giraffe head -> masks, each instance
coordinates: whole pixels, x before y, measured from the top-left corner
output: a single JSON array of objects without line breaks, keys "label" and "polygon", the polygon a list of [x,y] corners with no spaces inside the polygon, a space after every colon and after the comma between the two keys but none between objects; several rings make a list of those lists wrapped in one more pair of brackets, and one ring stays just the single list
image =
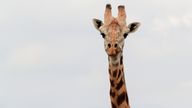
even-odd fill
[{"label": "giraffe head", "polygon": [[118,16],[113,18],[111,10],[111,5],[109,4],[107,4],[105,9],[104,18],[104,22],[98,19],[93,19],[93,23],[95,27],[101,34],[104,39],[104,44],[105,50],[108,56],[111,57],[115,57],[121,54],[122,54],[123,50],[124,42],[125,38],[127,37],[129,33],[132,33],[136,31],[140,24],[139,22],[135,22],[131,23],[128,25],[126,23],[126,16],[125,7],[122,5],[118,6]]}]

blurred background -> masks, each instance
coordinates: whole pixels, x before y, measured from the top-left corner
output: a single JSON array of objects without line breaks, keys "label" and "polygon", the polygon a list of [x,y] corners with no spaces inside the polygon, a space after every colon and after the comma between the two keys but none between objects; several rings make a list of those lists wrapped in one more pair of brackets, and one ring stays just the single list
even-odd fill
[{"label": "blurred background", "polygon": [[141,22],[141,25],[137,32],[129,35],[125,42],[124,53],[124,62],[127,88],[129,93],[130,103],[132,108],[192,108],[192,24],[192,0],[98,0],[21,0],[1,0],[0,3],[0,108],[110,108],[108,69],[108,63],[107,56],[104,50],[104,42],[98,31],[93,27],[92,18],[97,18],[103,20],[103,15],[106,3],[112,3],[113,15],[117,16],[117,6],[121,4],[125,5],[129,23],[136,21]]}]

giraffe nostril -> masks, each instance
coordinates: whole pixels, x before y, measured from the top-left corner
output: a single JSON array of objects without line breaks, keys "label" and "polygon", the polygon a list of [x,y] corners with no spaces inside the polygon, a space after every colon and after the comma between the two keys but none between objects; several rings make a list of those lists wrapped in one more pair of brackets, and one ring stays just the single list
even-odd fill
[{"label": "giraffe nostril", "polygon": [[117,45],[117,44],[115,44],[114,46],[116,49]]},{"label": "giraffe nostril", "polygon": [[110,42],[108,45],[108,48],[112,47],[111,46]]}]

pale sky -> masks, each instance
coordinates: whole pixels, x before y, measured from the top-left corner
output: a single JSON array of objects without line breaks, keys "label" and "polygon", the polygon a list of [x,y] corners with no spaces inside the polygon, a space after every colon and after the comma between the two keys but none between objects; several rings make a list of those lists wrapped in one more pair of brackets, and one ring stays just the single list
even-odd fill
[{"label": "pale sky", "polygon": [[103,14],[106,3],[112,3],[113,15],[117,15],[117,6],[121,4],[125,5],[128,17],[127,22],[130,23],[134,21],[140,22],[141,25],[138,31],[128,37],[125,42],[124,55],[124,63],[127,86],[131,108],[192,108],[192,16],[192,0],[122,0],[117,1],[113,0],[34,0],[1,0],[0,3],[0,108],[110,108],[108,69],[108,65],[107,56],[104,50],[104,42],[98,31],[93,27],[92,18],[98,18],[103,20]]}]

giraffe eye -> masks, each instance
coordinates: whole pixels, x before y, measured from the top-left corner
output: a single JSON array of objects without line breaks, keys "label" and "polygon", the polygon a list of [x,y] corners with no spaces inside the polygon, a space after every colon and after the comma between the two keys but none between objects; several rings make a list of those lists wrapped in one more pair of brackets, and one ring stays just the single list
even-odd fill
[{"label": "giraffe eye", "polygon": [[102,37],[105,38],[105,34],[101,32]]},{"label": "giraffe eye", "polygon": [[124,33],[123,37],[124,36],[125,39],[128,35],[128,33]]}]

